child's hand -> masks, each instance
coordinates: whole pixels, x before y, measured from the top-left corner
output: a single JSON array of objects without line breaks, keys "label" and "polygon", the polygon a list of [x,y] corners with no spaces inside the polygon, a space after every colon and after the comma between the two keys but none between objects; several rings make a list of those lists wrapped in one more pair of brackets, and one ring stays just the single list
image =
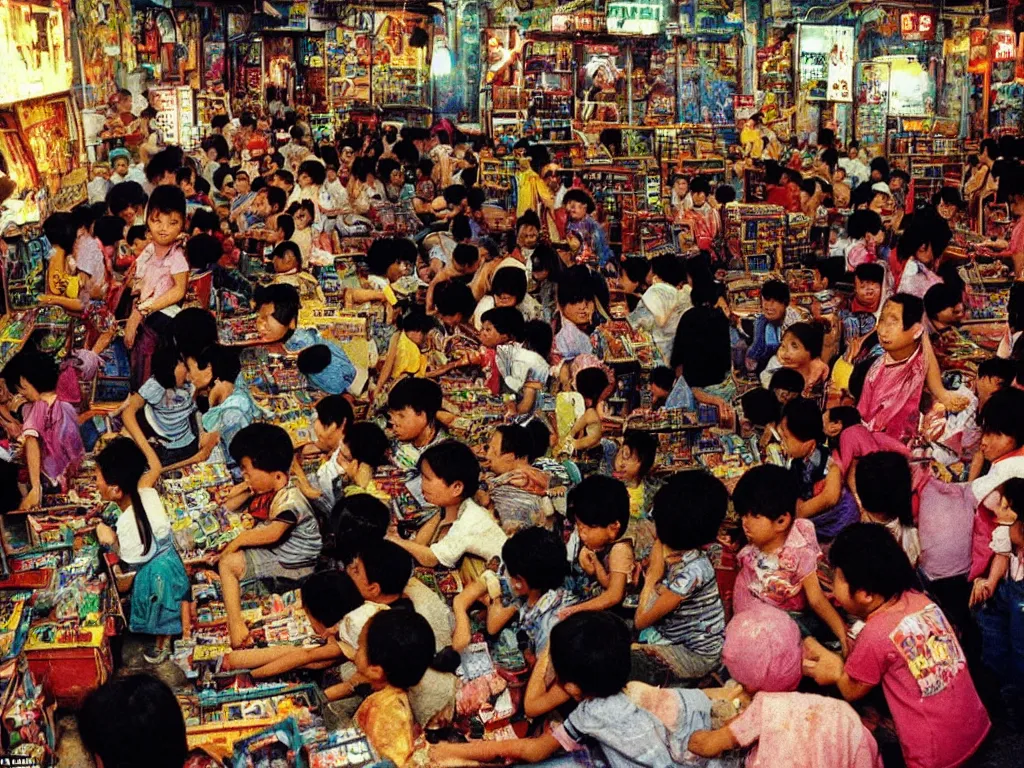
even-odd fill
[{"label": "child's hand", "polygon": [[992,595],[993,591],[986,579],[979,578],[974,581],[971,595],[969,601],[969,607],[973,608],[982,603],[986,602]]},{"label": "child's hand", "polygon": [[812,637],[808,637],[803,640],[803,661],[802,666],[804,675],[812,678],[820,685],[830,685],[836,683],[841,677],[843,673],[843,662],[841,657],[825,648],[822,644]]},{"label": "child's hand", "polygon": [[598,566],[597,558],[594,552],[588,548],[584,547],[581,551],[579,557],[579,563],[584,572],[590,575],[594,575]]},{"label": "child's hand", "polygon": [[947,393],[939,400],[949,413],[957,413],[963,410],[969,406],[970,400],[967,396],[959,394]]},{"label": "child's hand", "polygon": [[112,547],[117,540],[116,535],[111,527],[103,523],[99,523],[97,526],[95,531],[98,542],[103,546],[108,547]]}]

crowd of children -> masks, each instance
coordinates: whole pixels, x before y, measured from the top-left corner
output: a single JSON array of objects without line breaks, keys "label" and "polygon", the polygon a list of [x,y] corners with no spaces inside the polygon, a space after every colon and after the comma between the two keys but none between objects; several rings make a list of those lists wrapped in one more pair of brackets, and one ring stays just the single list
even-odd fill
[{"label": "crowd of children", "polygon": [[[749,765],[948,767],[963,764],[982,747],[994,719],[1012,723],[1024,701],[1024,405],[1020,342],[1024,294],[1014,286],[1001,350],[953,382],[941,343],[962,321],[966,287],[948,250],[960,198],[943,192],[932,206],[896,211],[887,164],[865,164],[853,148],[840,171],[837,150],[821,136],[809,176],[767,163],[767,199],[790,210],[846,209],[842,229],[812,266],[834,304],[800,307],[782,273],[759,282],[759,311],[743,314],[730,305],[722,214],[734,195],[714,193],[707,179],[677,176],[670,187],[673,218],[694,232],[695,252],[644,258],[618,255],[579,176],[567,190],[544,148],[521,141],[513,150],[544,189],[520,203],[514,230],[503,233],[477,180],[480,159],[495,155],[495,145],[459,143],[453,132],[417,130],[316,145],[293,114],[284,145],[267,150],[254,114],[206,139],[202,163],[171,146],[149,155],[140,185],[123,150],[111,154],[121,179],[99,201],[46,219],[50,251],[41,303],[59,306],[86,328],[86,345],[58,365],[33,338],[4,366],[3,426],[20,442],[21,509],[35,509],[92,463],[97,492],[121,511],[96,537],[118,560],[119,586],[131,601],[129,631],[153,638],[145,660],[160,665],[193,623],[190,580],[199,571],[220,586],[230,647],[218,667],[262,680],[298,675],[322,681],[327,698],[394,765],[457,765],[480,760],[608,766]],[[167,766],[180,765],[182,737],[163,689],[147,678],[123,677],[90,696],[80,714],[83,739],[106,765],[130,765],[125,744],[159,745]],[[234,468],[236,484],[222,504],[256,523],[185,571],[159,493],[160,477],[213,456]],[[255,579],[298,591],[315,637],[307,645],[259,647],[246,620],[241,591]],[[276,421],[270,395],[242,373],[255,349],[294,365],[310,410],[311,434],[299,441]],[[83,442],[81,387],[115,348],[129,350],[131,393],[113,415],[114,432]],[[738,473],[691,452],[682,468],[672,451],[692,439],[704,444],[736,439],[754,454]],[[496,739],[452,728],[477,718],[507,686],[514,690],[511,729]],[[482,685],[466,674],[466,658],[483,642],[497,660],[522,657],[525,668]],[[1002,146],[999,194],[1016,211],[1024,197],[1019,141]],[[360,356],[310,309],[375,320]],[[383,206],[398,206],[423,224],[416,236],[380,235]],[[626,336],[648,346],[640,377],[620,361]],[[249,312],[256,332],[237,346],[225,326]],[[121,711],[136,727],[123,745],[107,720]],[[459,410],[467,387],[498,411]],[[1020,266],[1017,237],[988,249]],[[356,258],[338,253],[350,237],[362,244]],[[445,599],[425,584],[455,583]],[[327,278],[346,267],[340,291]]]}]

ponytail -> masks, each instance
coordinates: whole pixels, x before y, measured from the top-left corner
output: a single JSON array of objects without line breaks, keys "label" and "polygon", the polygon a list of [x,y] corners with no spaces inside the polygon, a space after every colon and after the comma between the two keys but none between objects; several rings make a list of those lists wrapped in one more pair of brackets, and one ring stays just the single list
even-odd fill
[{"label": "ponytail", "polygon": [[148,553],[153,545],[154,534],[140,495],[139,483],[148,468],[148,462],[142,450],[129,438],[119,437],[111,441],[96,457],[96,464],[106,483],[120,488],[130,499],[144,554]]}]

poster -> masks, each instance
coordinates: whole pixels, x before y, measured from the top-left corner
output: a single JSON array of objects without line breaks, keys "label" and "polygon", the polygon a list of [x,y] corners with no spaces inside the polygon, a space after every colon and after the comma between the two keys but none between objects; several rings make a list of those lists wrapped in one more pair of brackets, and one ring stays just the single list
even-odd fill
[{"label": "poster", "polygon": [[889,63],[861,62],[857,64],[856,93],[855,136],[865,150],[871,153],[873,148],[884,148],[886,125],[888,113],[890,69]]},{"label": "poster", "polygon": [[221,41],[214,41],[207,38],[203,47],[203,70],[204,84],[209,87],[216,85],[223,85],[225,70],[225,44]]},{"label": "poster", "polygon": [[60,97],[26,101],[18,103],[15,110],[26,141],[34,158],[36,167],[44,180],[51,178],[55,180],[60,176],[68,173],[78,166],[80,137],[69,97]]},{"label": "poster", "polygon": [[69,91],[72,86],[73,69],[66,43],[67,7],[59,3],[52,8],[36,4],[11,0],[0,0],[0,60],[3,64],[0,80],[0,105]]},{"label": "poster", "polygon": [[625,112],[624,105],[626,85],[625,78],[625,53],[616,45],[585,45],[584,50],[582,87],[583,91],[579,99],[580,119],[585,123],[618,123],[625,122]]},{"label": "poster", "polygon": [[935,111],[935,81],[932,75],[915,57],[905,56],[892,56],[881,59],[890,63],[889,115],[902,117],[931,116]]},{"label": "poster", "polygon": [[162,87],[160,88],[150,88],[148,92],[150,103],[157,112],[157,116],[153,121],[159,130],[165,142],[169,144],[177,144],[179,135],[178,108],[178,96],[174,87]]},{"label": "poster", "polygon": [[831,101],[852,102],[854,44],[853,27],[801,25],[799,40],[799,66],[800,88],[805,94],[806,99],[812,101]]},{"label": "poster", "polygon": [[607,28],[609,34],[636,35],[658,35],[663,27],[665,6],[664,0],[609,0],[607,7]]},{"label": "poster", "polygon": [[80,45],[83,80],[86,87],[82,91],[82,104],[87,107],[105,105],[107,101],[117,91],[116,74],[118,67],[127,72],[135,69],[135,49],[132,40],[132,13],[130,0],[80,0],[76,3],[75,32]]}]

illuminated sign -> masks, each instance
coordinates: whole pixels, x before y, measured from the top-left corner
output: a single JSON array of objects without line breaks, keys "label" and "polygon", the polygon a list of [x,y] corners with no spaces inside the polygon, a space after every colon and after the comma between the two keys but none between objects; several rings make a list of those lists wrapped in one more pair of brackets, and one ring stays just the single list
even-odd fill
[{"label": "illuminated sign", "polygon": [[934,14],[927,12],[908,11],[900,14],[900,29],[902,38],[909,41],[934,41],[936,20]]},{"label": "illuminated sign", "polygon": [[0,61],[4,61],[0,81],[0,105],[69,91],[72,85],[73,69],[65,46],[65,25],[67,21],[62,4],[51,7],[11,0],[0,0]]},{"label": "illuminated sign", "polygon": [[655,35],[660,33],[662,27],[664,15],[664,0],[612,0],[607,7],[607,29],[610,34],[626,34]]},{"label": "illuminated sign", "polygon": [[992,61],[999,62],[1014,61],[1017,57],[1016,39],[1013,30],[991,30],[991,45]]}]

